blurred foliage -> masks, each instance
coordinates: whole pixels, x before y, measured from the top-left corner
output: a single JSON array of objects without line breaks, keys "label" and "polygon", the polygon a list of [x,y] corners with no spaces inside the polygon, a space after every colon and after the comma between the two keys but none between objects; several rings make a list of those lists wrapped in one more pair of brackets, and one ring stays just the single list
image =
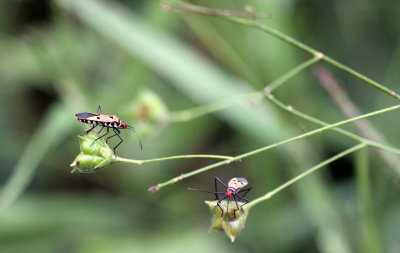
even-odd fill
[{"label": "blurred foliage", "polygon": [[[74,112],[95,112],[98,105],[102,105],[106,114],[114,114],[135,127],[143,141],[144,152],[139,151],[135,133],[123,132],[124,141],[118,149],[121,156],[142,159],[182,154],[205,153],[227,155],[237,155],[315,128],[312,124],[280,110],[265,101],[239,103],[218,112],[188,121],[172,122],[168,114],[260,89],[310,56],[264,33],[216,18],[162,11],[159,1],[110,0],[17,0],[0,2],[0,119],[1,133],[0,252],[268,252],[378,252],[380,245],[372,247],[370,242],[380,242],[381,252],[400,252],[399,183],[392,172],[371,149],[368,155],[371,201],[368,215],[372,215],[376,224],[375,240],[367,241],[365,235],[371,228],[364,224],[364,211],[358,189],[366,183],[354,175],[355,161],[349,156],[312,175],[253,209],[244,229],[233,245],[222,233],[207,233],[211,214],[202,201],[212,197],[187,191],[188,186],[211,190],[216,175],[225,181],[235,176],[246,176],[254,190],[246,196],[251,200],[265,193],[303,171],[348,147],[354,142],[336,133],[328,132],[202,174],[153,193],[146,192],[149,186],[211,163],[209,159],[176,160],[137,166],[113,164],[92,174],[71,174],[69,164],[79,152],[76,136],[84,131],[83,125],[74,119]],[[196,4],[217,8],[242,10],[247,3],[258,11],[272,14],[273,18],[262,21],[292,36],[399,92],[400,68],[399,18],[400,2],[395,0],[373,1],[308,0],[256,1],[196,0]],[[335,122],[346,118],[313,76],[312,69],[307,69],[278,89],[274,95],[295,108],[328,122]],[[364,113],[393,104],[393,99],[340,70],[327,66],[344,84],[350,98]],[[399,123],[400,112],[392,112],[370,119],[393,146],[400,146],[400,133],[395,126]],[[154,111],[148,115],[148,103]],[[143,123],[141,115],[149,116]]]}]

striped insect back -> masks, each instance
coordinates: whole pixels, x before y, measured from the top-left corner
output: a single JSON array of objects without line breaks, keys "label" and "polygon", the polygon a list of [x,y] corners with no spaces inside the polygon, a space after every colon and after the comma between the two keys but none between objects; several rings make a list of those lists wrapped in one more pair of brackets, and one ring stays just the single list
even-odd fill
[{"label": "striped insect back", "polygon": [[[114,148],[114,154],[117,147],[123,142],[123,138],[120,135],[119,129],[128,129],[136,132],[134,128],[128,125],[123,121],[114,115],[104,115],[101,105],[98,108],[97,113],[78,113],[74,115],[80,122],[93,125],[89,130],[85,131],[82,135],[85,135],[91,131],[97,126],[103,127],[98,131],[99,135],[105,127],[107,129],[106,133],[97,138],[91,145],[99,139],[109,134],[109,129],[113,130],[115,134],[106,138],[106,144],[110,138],[117,136],[119,137],[120,141]],[[138,136],[137,136],[140,144],[141,150],[143,149],[142,144]]]},{"label": "striped insect back", "polygon": [[89,124],[100,125],[113,128],[125,128],[128,126],[116,116],[112,115],[106,115],[90,113],[79,113],[74,116],[81,122]]},{"label": "striped insect back", "polygon": [[[225,212],[220,205],[222,201],[226,199],[227,202],[226,207],[226,214],[227,212],[226,218],[228,223],[229,203],[229,198],[233,196],[237,209],[233,211],[233,216],[236,217],[235,212],[240,209],[243,211],[242,206],[251,201],[244,197],[251,189],[251,187],[243,189],[248,183],[247,179],[241,177],[237,177],[233,178],[226,184],[217,177],[215,177],[215,190],[213,193],[212,191],[200,190],[191,188],[187,188],[188,190],[195,191],[210,193],[214,194],[217,201],[216,207],[217,206],[221,209],[221,218]],[[217,183],[221,184],[225,187],[226,191],[218,191]],[[238,200],[246,202],[239,207]],[[218,195],[223,195],[221,197]]]}]

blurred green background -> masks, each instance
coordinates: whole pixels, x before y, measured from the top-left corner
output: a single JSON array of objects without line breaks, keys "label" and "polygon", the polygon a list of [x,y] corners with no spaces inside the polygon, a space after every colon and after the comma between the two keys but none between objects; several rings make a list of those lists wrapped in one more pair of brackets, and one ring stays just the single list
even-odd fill
[{"label": "blurred green background", "polygon": [[[333,132],[327,132],[201,174],[150,194],[147,189],[151,186],[216,161],[208,159],[176,160],[138,166],[115,164],[91,174],[71,174],[69,165],[80,151],[77,136],[86,128],[74,118],[74,112],[96,112],[98,105],[102,105],[105,114],[114,114],[136,127],[145,149],[142,153],[134,133],[123,131],[124,141],[116,152],[121,156],[138,159],[144,159],[183,154],[205,154],[238,155],[316,128],[313,124],[282,111],[266,101],[250,101],[239,103],[220,111],[186,121],[176,118],[177,112],[258,90],[311,56],[259,31],[216,18],[163,11],[159,1],[47,0],[0,1],[0,169],[0,252],[336,252],[400,252],[400,229],[399,176],[372,150],[357,153],[359,159],[368,158],[369,181],[364,185],[355,171],[355,155],[348,156],[315,173],[252,209],[245,228],[233,245],[223,233],[207,233],[211,215],[203,201],[213,196],[187,191],[186,187],[212,190],[215,175],[226,181],[235,176],[247,177],[253,189],[247,196],[250,200],[262,195],[316,164],[355,144],[352,140]],[[399,0],[374,1],[258,0],[205,0],[192,2],[208,7],[242,10],[248,3],[258,11],[272,14],[273,18],[261,21],[300,40],[396,91],[400,92]],[[275,96],[297,109],[327,122],[335,122],[346,118],[319,83],[310,67],[275,91]],[[364,114],[396,103],[393,99],[352,76],[325,64],[318,64],[333,72],[343,84],[351,99]],[[395,146],[400,147],[400,134],[397,130],[400,112],[391,112],[371,119],[375,127]]]}]

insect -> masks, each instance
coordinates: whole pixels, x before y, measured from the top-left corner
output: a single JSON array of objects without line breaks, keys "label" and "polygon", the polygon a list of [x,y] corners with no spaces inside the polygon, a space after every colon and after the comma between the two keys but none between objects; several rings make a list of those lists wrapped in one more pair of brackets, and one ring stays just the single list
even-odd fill
[{"label": "insect", "polygon": [[[242,207],[251,201],[244,197],[252,188],[252,187],[247,188],[243,189],[248,183],[247,179],[245,178],[239,177],[235,177],[229,180],[228,184],[227,185],[223,182],[217,177],[215,177],[215,192],[208,191],[195,189],[191,188],[187,188],[188,190],[195,191],[210,193],[214,194],[216,198],[217,201],[218,199],[217,205],[221,210],[222,212],[221,217],[223,216],[224,212],[224,211],[220,205],[221,202],[225,199],[227,199],[227,211],[226,209],[227,214],[228,214],[229,202],[229,197],[233,197],[236,204],[237,209],[233,212],[235,218],[236,216],[235,214],[238,209],[239,211],[239,206],[237,200],[238,198],[246,202],[246,203],[240,206],[240,209],[243,211]],[[221,183],[226,189],[225,192],[219,192],[217,186],[217,182]],[[220,198],[219,199],[219,194],[225,195],[224,197]],[[228,221],[228,215],[227,216],[227,223]],[[239,193],[243,193],[240,196]]]},{"label": "insect", "polygon": [[[93,145],[96,141],[105,136],[109,134],[109,129],[111,128],[115,134],[106,138],[106,144],[110,138],[117,136],[119,137],[120,141],[114,148],[114,154],[117,147],[123,142],[123,138],[120,135],[120,129],[128,129],[137,132],[133,127],[128,125],[123,121],[114,115],[104,115],[103,110],[100,104],[96,113],[78,113],[74,116],[81,122],[93,125],[90,129],[85,131],[81,136],[88,134],[91,131],[98,125],[102,126],[98,134],[100,134],[105,127],[108,131],[94,140],[91,145]],[[139,136],[137,136],[139,141],[141,150],[143,150],[142,143],[140,140]]]}]

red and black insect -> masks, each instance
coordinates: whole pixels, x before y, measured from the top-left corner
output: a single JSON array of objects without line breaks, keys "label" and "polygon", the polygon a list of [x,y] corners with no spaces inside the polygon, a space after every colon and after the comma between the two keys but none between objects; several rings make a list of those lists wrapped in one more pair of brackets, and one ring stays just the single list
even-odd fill
[{"label": "red and black insect", "polygon": [[[227,185],[223,182],[217,177],[215,177],[215,192],[208,191],[189,188],[186,188],[189,190],[209,193],[214,194],[216,198],[217,201],[218,199],[217,205],[221,210],[222,212],[221,217],[223,216],[224,212],[220,204],[224,199],[227,199],[227,214],[228,214],[229,202],[229,197],[233,197],[236,204],[237,210],[239,210],[239,207],[237,200],[240,199],[246,202],[246,203],[240,206],[240,209],[243,211],[242,207],[251,201],[244,197],[252,188],[252,187],[247,188],[243,189],[248,183],[247,179],[245,178],[237,177],[233,178],[229,181]],[[226,189],[225,192],[219,192],[217,186],[217,182],[221,183]],[[218,194],[226,195],[221,198],[219,198]],[[236,211],[235,209],[234,216],[235,216]],[[227,216],[227,221],[228,219],[228,215]]]},{"label": "red and black insect", "polygon": [[[98,134],[100,134],[105,127],[107,132],[95,139],[91,145],[93,145],[96,141],[105,136],[109,134],[110,127],[116,133],[113,135],[106,138],[106,144],[110,138],[117,136],[119,137],[120,141],[114,148],[114,154],[117,147],[123,142],[123,138],[120,135],[120,129],[128,129],[137,132],[133,127],[128,125],[123,121],[114,115],[104,115],[103,110],[100,104],[96,113],[78,113],[74,116],[81,122],[93,125],[90,129],[84,132],[81,136],[88,134],[91,131],[97,126],[102,126]],[[142,146],[142,142],[140,141],[139,136],[137,136],[140,144],[141,150],[143,150]]]}]

